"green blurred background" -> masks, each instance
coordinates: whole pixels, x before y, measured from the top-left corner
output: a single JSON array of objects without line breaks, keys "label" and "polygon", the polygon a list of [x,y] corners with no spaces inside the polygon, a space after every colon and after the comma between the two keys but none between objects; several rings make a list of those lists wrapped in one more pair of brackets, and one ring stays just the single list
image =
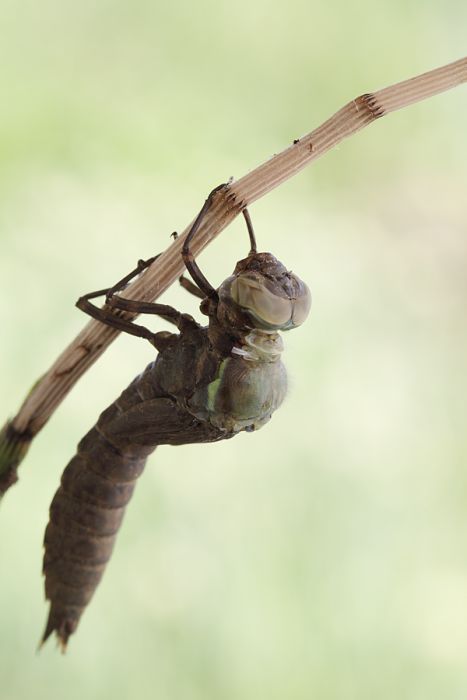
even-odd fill
[{"label": "green blurred background", "polygon": [[[153,357],[149,345],[121,336],[73,390],[36,441],[0,511],[0,697],[4,700],[47,698],[202,700],[405,698],[425,700],[467,697],[467,446],[465,425],[467,384],[466,87],[392,115],[359,134],[251,207],[260,247],[272,251],[309,283],[315,297],[312,314],[305,327],[285,336],[290,389],[286,403],[261,432],[216,445],[160,449],[152,457],[131,504],[109,569],[64,659],[50,642],[38,657],[34,651],[46,618],[41,575],[42,538],[49,504],[64,466],[99,413]],[[0,137],[1,421],[12,415],[31,385],[86,322],[73,305],[80,294],[113,283],[142,258],[166,248],[171,231],[184,229],[214,184],[241,175],[316,126],[351,98],[464,56],[467,5],[459,0],[413,2],[252,2],[30,1],[0,0]],[[248,249],[242,222],[236,222],[201,257],[204,271],[217,285]],[[179,307],[196,313],[196,302],[175,287],[164,298]]]}]

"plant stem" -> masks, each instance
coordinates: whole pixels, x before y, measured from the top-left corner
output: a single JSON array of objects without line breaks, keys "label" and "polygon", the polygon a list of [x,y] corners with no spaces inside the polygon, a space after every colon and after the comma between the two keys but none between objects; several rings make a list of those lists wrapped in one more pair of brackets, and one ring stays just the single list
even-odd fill
[{"label": "plant stem", "polygon": [[[386,114],[450,89],[467,81],[467,57],[450,64],[375,92],[362,95],[348,103],[320,126],[238,180],[233,182],[227,190],[218,193],[193,242],[192,251],[197,256],[243,209],[294,175],[342,141]],[[28,394],[18,413],[0,433],[0,496],[16,481],[16,469],[27,450],[29,444],[83,373],[91,366],[118,334],[118,331],[93,320],[88,323]],[[181,249],[185,238],[190,228],[191,224],[153,264],[150,268],[125,290],[123,297],[154,302],[183,272]]]}]

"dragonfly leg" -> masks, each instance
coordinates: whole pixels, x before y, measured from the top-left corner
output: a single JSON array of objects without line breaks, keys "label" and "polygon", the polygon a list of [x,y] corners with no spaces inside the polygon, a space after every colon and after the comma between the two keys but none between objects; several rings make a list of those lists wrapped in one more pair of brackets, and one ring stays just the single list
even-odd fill
[{"label": "dragonfly leg", "polygon": [[[124,289],[130,281],[148,267],[159,255],[143,260],[139,260],[136,268],[119,281],[112,287],[103,289],[83,295],[76,303],[77,307],[95,319],[118,330],[135,336],[144,338],[148,340],[159,349],[159,345],[167,342],[167,333],[154,333],[147,328],[128,319],[123,318],[112,309],[128,311],[135,314],[142,313],[150,313],[159,315],[166,320],[173,323],[179,328],[195,321],[191,317],[187,318],[182,314],[172,307],[166,305],[126,300],[115,294]],[[104,307],[98,307],[90,301],[100,296],[105,296],[107,302]]]},{"label": "dragonfly leg", "polygon": [[[148,313],[147,306],[160,307],[156,312],[153,307],[149,313],[158,313],[162,318],[175,324],[180,330],[188,325],[197,324],[192,317],[181,313],[171,307],[160,304],[149,305],[145,302],[133,302],[113,295],[104,307],[100,308],[91,303],[90,299],[100,295],[106,294],[108,290],[100,290],[100,292],[93,292],[80,298],[76,305],[80,309],[97,320],[118,330],[147,340],[160,351],[164,349],[174,334],[164,331],[154,333],[144,326],[123,318],[111,310],[124,308],[135,313]],[[131,306],[124,303],[129,301]],[[139,311],[143,305],[144,310]]]},{"label": "dragonfly leg", "polygon": [[[129,273],[118,282],[112,287],[108,289],[104,292],[108,300],[113,294],[114,294],[125,289],[129,282],[146,269],[158,258],[159,258],[161,254],[158,254],[146,260],[139,260],[135,269]],[[94,296],[99,296],[100,294],[96,292]]]},{"label": "dragonfly leg", "polygon": [[120,317],[104,306],[101,308],[92,303],[91,300],[104,295],[108,301],[116,292],[125,288],[131,280],[152,264],[160,254],[145,260],[139,260],[135,269],[133,270],[111,287],[86,294],[79,298],[76,304],[78,308],[92,317],[107,325],[136,336],[145,338],[151,341],[154,334],[148,329],[142,326]]},{"label": "dragonfly leg", "polygon": [[100,290],[83,295],[77,302],[75,305],[89,315],[90,315],[97,319],[98,317],[95,311],[100,310],[92,304],[91,305],[90,300],[105,295],[107,300],[119,291],[123,290],[131,280],[151,265],[160,255],[159,254],[146,260],[139,260],[135,269],[133,270],[111,287]]},{"label": "dragonfly leg", "polygon": [[136,324],[129,320],[123,318],[113,312],[105,306],[101,308],[90,302],[90,300],[96,297],[104,295],[110,290],[105,289],[90,293],[79,298],[75,305],[82,311],[104,324],[135,336],[144,338],[152,342],[154,333],[142,325]]},{"label": "dragonfly leg", "polygon": [[[199,298],[204,299],[205,296],[199,287],[190,280],[184,277],[183,273],[178,280],[181,286],[190,293]],[[175,230],[171,235],[175,241],[178,239],[178,234]]]},{"label": "dragonfly leg", "polygon": [[190,314],[182,313],[171,306],[163,304],[141,301],[127,299],[119,296],[113,296],[107,299],[107,305],[113,308],[136,314],[152,314],[160,316],[163,319],[176,325],[179,330],[181,330],[189,325],[199,326]]},{"label": "dragonfly leg", "polygon": [[206,297],[214,298],[217,296],[217,292],[208,281],[198,266],[190,249],[190,243],[198,230],[203,219],[210,207],[214,196],[220,190],[228,187],[228,183],[223,183],[211,191],[202,208],[196,218],[183,244],[182,253],[183,260],[188,271],[196,284]]},{"label": "dragonfly leg", "polygon": [[[222,189],[228,187],[228,183],[223,183],[212,190],[195,220],[184,242],[182,250],[182,255],[186,268],[196,284],[204,295],[213,298],[217,297],[217,292],[208,281],[198,266],[190,249],[190,244],[199,228],[203,219],[210,207],[215,194]],[[250,255],[256,253],[257,249],[255,236],[250,216],[246,206],[242,210],[245,220],[250,240]],[[192,288],[187,286],[180,278],[180,282],[185,288],[194,293]],[[196,292],[197,297],[201,295]]]},{"label": "dragonfly leg", "polygon": [[179,278],[179,282],[182,287],[190,293],[197,297],[201,299],[205,299],[205,296],[198,286],[188,279],[181,275]]}]

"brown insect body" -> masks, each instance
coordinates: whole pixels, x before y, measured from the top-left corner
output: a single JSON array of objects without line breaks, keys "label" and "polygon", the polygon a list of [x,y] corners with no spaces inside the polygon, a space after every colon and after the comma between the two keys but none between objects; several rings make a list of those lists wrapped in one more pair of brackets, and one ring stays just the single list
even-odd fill
[{"label": "brown insect body", "polygon": [[[75,629],[100,580],[112,552],[116,536],[127,504],[131,498],[137,479],[143,471],[148,455],[160,444],[174,445],[215,441],[232,437],[234,433],[228,433],[194,417],[186,408],[185,403],[198,387],[209,384],[216,375],[224,355],[210,346],[207,329],[193,326],[174,337],[168,346],[99,418],[96,424],[79,443],[77,452],[64,471],[61,484],[51,504],[50,519],[45,536],[44,572],[46,579],[46,597],[52,602],[43,641],[55,630],[64,645]],[[191,361],[197,358],[196,369]]]},{"label": "brown insect body", "polygon": [[[301,324],[309,312],[310,296],[307,286],[269,253],[257,253],[249,214],[245,213],[252,249],[248,257],[238,263],[233,274],[216,290],[211,287],[190,256],[188,243],[218,187],[208,198],[184,244],[184,261],[197,286],[185,279],[183,286],[203,299],[201,309],[209,318],[209,325],[203,328],[192,317],[166,305],[131,301],[115,295],[132,278],[151,263],[140,261],[136,269],[111,289],[89,294],[77,301],[79,307],[102,322],[147,339],[159,350],[158,356],[100,416],[96,424],[79,443],[77,452],[66,468],[50,508],[50,518],[45,535],[44,571],[46,596],[51,604],[43,642],[55,631],[63,649],[74,631],[102,576],[113,549],[126,507],[149,454],[158,446],[214,442],[232,437],[239,432],[257,430],[268,421],[285,396],[286,376],[280,357],[283,346],[277,330],[287,330]],[[154,313],[175,324],[180,333],[154,333],[115,314],[109,307],[139,313]],[[99,308],[90,303],[90,299],[106,293],[107,307]]]}]

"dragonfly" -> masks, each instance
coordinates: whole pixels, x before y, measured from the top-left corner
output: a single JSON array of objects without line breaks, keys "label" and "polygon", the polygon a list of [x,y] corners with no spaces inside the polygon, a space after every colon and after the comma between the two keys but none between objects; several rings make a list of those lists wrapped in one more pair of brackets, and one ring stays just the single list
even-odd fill
[{"label": "dragonfly", "polygon": [[[211,285],[198,266],[190,247],[217,191],[229,185],[224,183],[210,193],[184,241],[181,256],[191,280],[183,276],[179,280],[185,289],[201,299],[200,311],[208,317],[208,325],[201,325],[191,316],[168,305],[127,299],[120,295],[130,281],[143,272],[158,256],[139,262],[136,268],[112,287],[83,295],[77,303],[78,308],[103,323],[149,341],[158,352],[156,358],[100,416],[94,426],[79,442],[76,453],[66,467],[50,507],[50,515],[44,538],[43,572],[45,577],[45,595],[51,606],[41,644],[54,633],[64,651],[100,581],[110,558],[125,511],[148,457],[157,446],[215,442],[231,438],[243,431],[253,432],[265,425],[284,400],[287,387],[286,371],[281,360],[283,345],[280,333],[300,326],[308,315],[311,304],[310,290],[304,282],[268,252],[258,252],[252,222],[246,206],[242,211],[250,239],[249,255],[237,263],[232,274],[216,288]],[[120,312],[155,315],[174,325],[177,332],[153,332]],[[92,300],[104,295],[106,303],[100,308]]]}]

